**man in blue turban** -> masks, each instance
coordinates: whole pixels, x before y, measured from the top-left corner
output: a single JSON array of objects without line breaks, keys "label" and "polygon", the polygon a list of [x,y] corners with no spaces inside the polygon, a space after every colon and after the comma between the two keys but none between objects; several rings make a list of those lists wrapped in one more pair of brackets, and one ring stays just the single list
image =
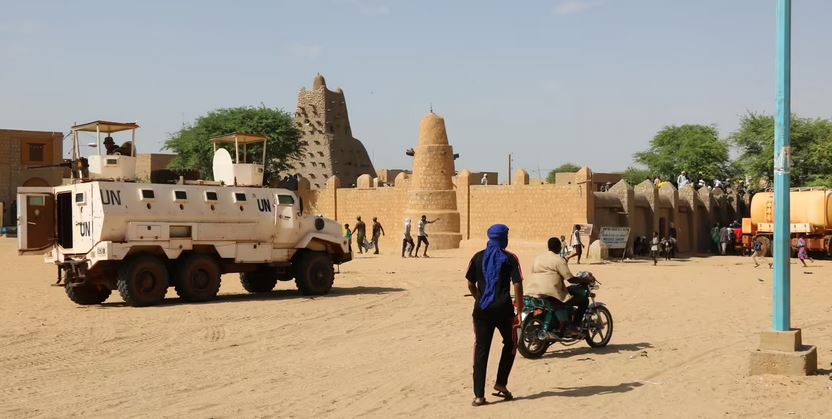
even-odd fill
[{"label": "man in blue turban", "polygon": [[[472,404],[478,406],[487,403],[484,396],[488,356],[495,328],[499,331],[503,339],[503,346],[493,395],[510,401],[513,397],[506,387],[515,356],[517,339],[515,324],[519,324],[519,316],[523,308],[523,299],[522,274],[518,257],[504,249],[508,246],[508,227],[502,224],[495,224],[487,230],[488,242],[486,249],[478,252],[471,259],[467,273],[468,287],[475,300],[473,319],[475,338],[473,382],[475,398]],[[515,295],[513,305],[510,291],[513,283]]]}]

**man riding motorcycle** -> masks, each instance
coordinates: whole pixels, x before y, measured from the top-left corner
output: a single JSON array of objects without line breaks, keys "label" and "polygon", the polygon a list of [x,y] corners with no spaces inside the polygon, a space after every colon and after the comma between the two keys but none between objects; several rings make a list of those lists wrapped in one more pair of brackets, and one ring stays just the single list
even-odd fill
[{"label": "man riding motorcycle", "polygon": [[[580,334],[579,328],[585,311],[589,303],[587,296],[582,293],[579,286],[566,284],[566,282],[574,277],[570,270],[566,261],[560,254],[562,243],[558,238],[553,237],[548,240],[548,252],[536,257],[533,264],[531,277],[526,281],[526,294],[551,301],[556,304],[563,304],[575,307],[573,319],[557,318],[560,325],[559,335],[563,336]],[[549,339],[555,339],[559,336],[553,331],[546,331]],[[571,330],[566,330],[567,325],[572,325]],[[556,314],[548,313],[548,317]],[[547,317],[547,325],[551,323]]]}]

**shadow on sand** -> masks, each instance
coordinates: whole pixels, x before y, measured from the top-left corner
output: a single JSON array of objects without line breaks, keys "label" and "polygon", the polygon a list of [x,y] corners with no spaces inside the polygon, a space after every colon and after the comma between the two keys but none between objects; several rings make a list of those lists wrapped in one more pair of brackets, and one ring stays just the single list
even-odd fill
[{"label": "shadow on sand", "polygon": [[574,387],[559,387],[555,390],[548,390],[533,395],[517,397],[515,400],[531,400],[555,396],[560,397],[587,397],[597,395],[625,393],[633,390],[638,387],[640,387],[644,384],[637,382],[629,382],[611,386],[596,386]]},{"label": "shadow on sand", "polygon": [[[406,291],[402,288],[380,287],[372,287],[358,286],[349,288],[333,287],[329,294],[320,296],[310,296],[302,295],[297,289],[278,289],[270,292],[264,293],[222,294],[213,300],[205,302],[187,302],[179,298],[168,298],[158,305],[153,307],[160,307],[185,304],[216,304],[241,302],[279,300],[307,299],[311,300],[319,298],[325,299],[356,295],[379,295]],[[122,302],[106,302],[100,305],[103,307],[126,307],[127,305]]]},{"label": "shadow on sand", "polygon": [[646,349],[653,348],[652,344],[645,342],[639,342],[641,343],[621,344],[611,344],[605,347],[599,348],[592,348],[587,346],[567,348],[546,353],[542,358],[565,358],[582,355],[596,355],[615,354],[623,352],[634,352]]}]

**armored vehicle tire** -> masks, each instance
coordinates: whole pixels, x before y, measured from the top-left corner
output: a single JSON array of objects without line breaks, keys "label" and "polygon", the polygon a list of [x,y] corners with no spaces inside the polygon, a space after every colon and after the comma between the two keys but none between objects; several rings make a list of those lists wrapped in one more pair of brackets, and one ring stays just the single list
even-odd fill
[{"label": "armored vehicle tire", "polygon": [[263,293],[272,291],[276,285],[278,279],[276,272],[269,270],[263,270],[259,271],[247,272],[240,273],[240,281],[245,290],[251,293]]},{"label": "armored vehicle tire", "polygon": [[198,302],[207,301],[216,298],[221,284],[221,272],[220,267],[215,258],[209,255],[201,254],[193,254],[186,257],[177,264],[176,276],[174,282],[174,288],[181,299],[191,302]]},{"label": "armored vehicle tire", "polygon": [[100,287],[92,285],[76,286],[71,286],[68,283],[65,287],[66,293],[70,300],[80,305],[93,305],[102,303],[107,300],[111,293],[110,289]]},{"label": "armored vehicle tire", "polygon": [[169,277],[167,268],[163,262],[155,256],[147,254],[132,257],[118,269],[117,280],[117,287],[122,298],[129,306],[148,306],[155,305],[163,301],[169,285]]},{"label": "armored vehicle tire", "polygon": [[302,294],[307,295],[320,295],[327,294],[330,290],[334,281],[334,270],[332,261],[330,257],[327,253],[314,251],[307,251],[299,256],[299,258],[294,264],[296,285]]}]

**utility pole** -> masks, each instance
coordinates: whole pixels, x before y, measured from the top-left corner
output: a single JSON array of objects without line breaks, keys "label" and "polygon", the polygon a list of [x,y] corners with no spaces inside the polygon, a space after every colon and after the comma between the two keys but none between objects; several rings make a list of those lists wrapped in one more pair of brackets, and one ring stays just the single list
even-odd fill
[{"label": "utility pole", "polygon": [[791,158],[790,135],[790,40],[791,0],[778,0],[776,50],[776,109],[774,163],[774,208],[775,216],[773,244],[774,285],[773,294],[773,327],[775,331],[790,331],[790,251],[791,247],[790,226],[790,172]]},{"label": "utility pole", "polygon": [[751,352],[750,374],[811,375],[817,371],[817,347],[803,344],[801,329],[791,329],[790,314],[790,174],[791,159],[790,136],[790,46],[791,0],[777,0],[776,31],[776,104],[774,161],[774,224],[773,251],[773,315],[772,330],[762,331],[759,350]]},{"label": "utility pole", "polygon": [[508,156],[508,184],[511,185],[512,167],[512,153],[509,153]]}]

